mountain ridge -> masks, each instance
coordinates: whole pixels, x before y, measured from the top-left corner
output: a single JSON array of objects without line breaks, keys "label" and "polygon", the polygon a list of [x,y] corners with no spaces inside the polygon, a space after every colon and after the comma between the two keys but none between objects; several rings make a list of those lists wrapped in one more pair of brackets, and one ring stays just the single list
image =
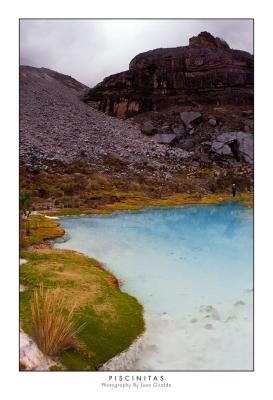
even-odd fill
[{"label": "mountain ridge", "polygon": [[160,48],[144,52],[137,55],[129,62],[129,70],[110,75],[89,91],[85,99],[86,102],[96,102],[98,108],[108,114],[123,118],[129,118],[139,113],[150,111],[158,111],[175,104],[186,105],[193,101],[201,104],[230,105],[253,105],[253,55],[245,51],[230,49],[229,45],[223,40],[215,37],[207,32],[202,32],[197,36],[189,39],[189,45],[172,48]]}]

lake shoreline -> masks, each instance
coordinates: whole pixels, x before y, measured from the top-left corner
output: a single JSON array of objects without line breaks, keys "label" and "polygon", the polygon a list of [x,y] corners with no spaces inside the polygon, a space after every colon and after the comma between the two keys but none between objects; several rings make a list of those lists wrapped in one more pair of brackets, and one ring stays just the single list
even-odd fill
[{"label": "lake shoreline", "polygon": [[[135,201],[134,203],[128,204],[126,208],[122,205],[118,204],[114,205],[107,205],[107,207],[94,210],[90,210],[86,213],[82,213],[81,210],[69,210],[69,214],[62,214],[63,210],[59,209],[51,212],[48,210],[40,211],[44,218],[51,217],[47,219],[54,227],[53,231],[57,229],[56,233],[53,233],[53,237],[49,237],[43,238],[42,242],[51,240],[51,248],[53,248],[55,239],[63,237],[67,234],[65,231],[55,219],[62,216],[99,216],[108,215],[116,212],[141,211],[147,208],[164,208],[184,206],[205,205],[218,204],[227,201],[235,200],[251,208],[253,204],[253,194],[247,193],[238,195],[234,200],[231,195],[225,194],[214,196],[206,196],[200,199],[194,197],[186,196],[170,197],[166,199],[156,200],[158,201],[152,200],[144,203]],[[105,362],[99,369],[104,370],[104,364],[106,365],[119,356],[126,357],[126,353],[131,351],[129,350],[135,347],[138,347],[142,337],[144,330],[141,335],[138,335],[126,349],[122,350]],[[105,266],[104,264],[100,263],[105,272],[112,274],[114,276]],[[118,284],[118,290],[121,285]],[[117,278],[115,277],[116,282],[118,282]]]},{"label": "lake shoreline", "polygon": [[[102,370],[115,370],[114,367],[120,365],[124,365],[126,359],[126,365],[127,365],[129,369],[134,368],[133,366],[132,368],[133,362],[133,360],[129,357],[135,357],[136,349],[136,348],[145,345],[145,343],[136,343],[135,346],[131,347],[126,351],[121,353],[121,354],[116,356],[112,359],[107,362],[106,365],[102,366]],[[100,252],[95,252],[87,253],[89,256],[93,256],[98,259],[103,259],[103,260],[109,268],[114,274],[122,279],[122,281],[126,282],[126,278],[124,278],[121,274],[120,276],[119,270],[113,269],[112,268],[110,263],[111,259],[112,258],[107,258],[99,257],[99,254],[105,254]],[[80,217],[79,219],[79,223],[75,221],[78,219],[76,218],[75,220],[71,218],[70,223],[69,220],[69,216],[67,220],[67,224],[64,220],[64,226],[70,233],[70,229],[74,226],[79,226],[76,224],[80,224]],[[96,240],[93,244],[92,241],[92,237],[94,237],[94,231],[90,231],[92,232],[90,236],[86,236],[86,242],[90,243],[91,244],[89,245],[95,249],[97,248]],[[144,304],[146,310],[145,302],[141,296],[141,291],[140,293],[136,291],[131,291],[127,286],[125,290],[129,293],[133,293],[136,297],[141,299],[142,304]],[[106,222],[101,222],[105,219],[103,218],[102,219],[102,220],[99,218],[94,220],[96,221],[100,221],[99,224],[103,224],[103,227],[107,225],[107,217],[110,215],[106,215],[96,214],[98,215],[88,216],[92,217],[106,217]],[[153,207],[152,209],[148,208],[144,210],[148,212],[148,215],[150,211],[156,213],[156,212],[161,210],[165,214],[163,209],[167,207]],[[235,199],[237,205],[233,204],[231,203],[233,202],[227,201],[227,205],[223,204],[224,208],[226,205],[232,209],[236,206],[236,207],[239,206],[241,210],[245,207],[240,207],[240,204],[237,203],[238,199]],[[87,252],[83,249],[85,248],[81,246],[77,247],[75,242],[70,243],[71,249],[77,249],[82,252],[86,253]],[[109,221],[114,221],[120,218],[124,219],[120,216],[124,213],[122,212],[115,212],[115,217],[112,219],[110,216]],[[128,218],[131,220],[136,218],[140,218],[136,216],[134,217],[135,212],[133,212],[131,216],[130,216],[130,209],[128,215],[129,216],[124,216],[125,219]],[[82,223],[84,224],[85,230],[89,227],[88,217],[85,221],[84,215],[83,218]],[[98,232],[102,239],[101,242],[106,242],[107,244],[107,235],[105,238],[103,234],[102,234]],[[204,330],[205,334],[210,333],[209,329],[211,324],[205,324],[210,326]],[[207,214],[206,208],[201,207],[200,209],[203,209],[203,214]],[[123,243],[120,237],[118,237],[116,241]],[[115,255],[114,257],[115,262],[118,266],[118,259],[115,259]],[[252,210],[248,210],[250,211],[245,211],[250,214],[252,214]],[[125,264],[121,264],[123,268],[125,268]],[[148,327],[146,319],[145,318],[146,324],[146,328]],[[221,208],[220,206],[219,211],[221,213],[222,206]],[[73,228],[71,232],[72,234],[72,239],[73,237]],[[188,212],[186,207],[184,212]],[[132,211],[142,211],[140,210],[131,210]],[[145,214],[144,212],[143,217],[145,220]],[[193,204],[189,204],[189,206],[194,206]],[[97,226],[97,222],[95,222],[95,227]],[[215,304],[213,303],[204,303],[207,304]],[[169,207],[172,208],[178,208],[176,207]],[[93,219],[91,218],[90,218],[90,222]],[[104,246],[102,246],[102,249],[104,249]],[[183,203],[182,207],[182,209],[184,205]],[[111,229],[110,231],[110,236],[111,234]],[[212,324],[214,320],[214,316],[213,319]],[[71,222],[74,220],[75,222]],[[236,299],[234,299],[234,303]],[[120,369],[121,367],[117,368]],[[80,216],[75,216],[78,217]],[[92,224],[91,222],[89,223]],[[107,257],[107,252],[106,255]],[[232,308],[232,303],[231,306]]]},{"label": "lake shoreline", "polygon": [[160,199],[150,198],[144,200],[138,198],[106,204],[97,208],[87,209],[65,208],[58,208],[50,210],[40,210],[40,212],[52,217],[68,216],[101,215],[108,215],[115,212],[130,211],[141,211],[146,208],[151,207],[162,207],[166,208],[168,207],[198,205],[211,205],[221,203],[227,201],[236,201],[253,209],[254,201],[254,193],[239,193],[234,199],[231,194],[225,193],[221,194],[212,194],[201,197],[194,195],[177,194],[168,196]]},{"label": "lake shoreline", "polygon": [[[121,326],[126,325],[123,315],[127,315],[128,320],[131,326],[130,330],[125,328],[120,344],[117,333],[111,344],[109,341],[109,356],[105,360],[105,355],[98,356],[98,359],[103,358],[103,363],[92,361],[91,364],[91,370],[96,370],[103,364],[130,347],[140,336],[145,330],[145,325],[143,317],[143,308],[136,298],[123,291],[116,277],[100,262],[76,251],[57,249],[53,247],[54,240],[66,235],[64,228],[62,229],[59,222],[48,218],[44,215],[37,214],[30,217],[35,228],[30,228],[30,234],[26,249],[21,250],[20,255],[26,262],[20,266],[20,283],[27,289],[20,293],[20,320],[25,333],[29,335],[31,332],[29,309],[29,299],[34,288],[39,286],[43,270],[44,257],[46,257],[47,263],[52,263],[53,268],[49,268],[49,274],[61,273],[54,268],[54,264],[62,262],[61,271],[70,267],[71,262],[77,265],[73,269],[73,274],[77,273],[82,280],[85,280],[86,273],[81,267],[85,262],[90,271],[97,271],[103,278],[103,286],[107,281],[110,289],[105,293],[103,303],[108,304],[110,299],[117,308],[115,312],[117,318],[121,318],[120,322]],[[56,360],[56,364],[62,363],[65,369],[72,370],[83,370],[90,368],[87,363],[86,367],[77,367],[77,355],[73,366],[69,360],[71,368],[66,365],[67,360],[64,361],[63,356]],[[104,330],[104,319],[110,317],[104,317],[101,313],[101,321],[97,328]],[[114,321],[113,329],[120,329],[119,324]],[[89,318],[93,311],[90,308],[90,313],[87,309],[86,317]],[[93,304],[99,310],[100,305]],[[57,283],[53,279],[53,286]],[[68,356],[71,359],[73,352]],[[92,292],[89,292],[92,300]],[[68,282],[70,286],[71,277]],[[69,285],[68,287],[68,293],[70,293]],[[36,364],[35,368],[40,368]],[[91,275],[91,284],[93,279]],[[23,369],[24,363],[21,364]],[[46,280],[48,286],[48,278]],[[117,305],[115,297],[118,301]]]}]

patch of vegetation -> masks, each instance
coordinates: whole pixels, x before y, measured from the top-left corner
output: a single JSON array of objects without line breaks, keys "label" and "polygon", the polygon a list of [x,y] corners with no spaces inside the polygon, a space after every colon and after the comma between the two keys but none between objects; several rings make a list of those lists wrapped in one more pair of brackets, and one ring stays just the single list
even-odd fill
[{"label": "patch of vegetation", "polygon": [[42,283],[39,289],[35,289],[30,304],[31,308],[32,326],[32,334],[35,341],[41,351],[45,354],[52,357],[56,357],[66,350],[73,348],[78,349],[81,345],[76,338],[76,336],[81,330],[83,326],[75,327],[73,319],[74,306],[67,310],[66,303],[59,289],[45,290]]},{"label": "patch of vegetation", "polygon": [[159,198],[150,198],[146,196],[131,196],[129,195],[118,202],[109,203],[94,209],[61,209],[49,212],[50,215],[58,216],[81,215],[83,214],[88,215],[92,215],[96,214],[100,215],[109,214],[120,211],[140,211],[147,207],[168,207],[199,204],[214,204],[225,201],[238,201],[247,206],[253,206],[253,194],[247,193],[237,194],[235,200],[231,194],[210,194],[202,196],[195,194],[197,195],[182,194],[177,193]]},{"label": "patch of vegetation", "polygon": [[20,242],[20,249],[26,248],[30,246],[44,244],[44,240],[51,240],[64,235],[64,229],[60,227],[58,222],[45,217],[41,215],[31,215],[26,219],[21,220],[20,229],[21,233]]},{"label": "patch of vegetation", "polygon": [[42,283],[46,289],[58,288],[64,300],[65,307],[69,309],[74,305],[73,321],[76,327],[85,324],[83,328],[77,335],[77,339],[83,344],[83,348],[75,348],[62,352],[60,359],[67,370],[96,370],[100,365],[127,348],[144,330],[143,312],[142,307],[135,298],[123,292],[118,288],[115,277],[101,267],[100,263],[79,253],[68,250],[58,250],[45,248],[22,252],[21,256],[27,259],[29,262],[20,267],[20,282],[28,286],[28,290],[20,293],[20,314],[22,327],[28,334],[33,335],[30,305],[33,291]]},{"label": "patch of vegetation", "polygon": [[20,210],[20,211],[24,217],[28,218],[31,212],[32,202],[30,193],[26,191],[20,192],[19,202]]},{"label": "patch of vegetation", "polygon": [[[196,198],[208,195],[230,194],[232,182],[236,182],[239,192],[251,193],[253,189],[253,178],[251,167],[243,166],[232,168],[218,166],[200,167],[185,166],[171,176],[166,179],[166,171],[162,170],[157,173],[142,165],[131,170],[120,165],[118,159],[106,157],[104,161],[108,171],[100,171],[92,169],[85,164],[70,165],[65,167],[61,165],[51,165],[48,171],[39,171],[35,173],[22,167],[20,175],[20,187],[22,191],[28,191],[32,199],[33,208],[39,210],[63,210],[60,215],[67,214],[77,209],[77,214],[86,213],[86,210],[102,210],[107,205],[130,202],[135,198],[140,203],[147,200],[152,202],[172,196],[189,195]],[[122,166],[122,171],[118,170]]]},{"label": "patch of vegetation", "polygon": [[49,369],[51,371],[62,371],[64,370],[62,366],[57,364],[52,365]]},{"label": "patch of vegetation", "polygon": [[104,164],[116,171],[125,171],[127,166],[125,162],[118,158],[112,155],[109,155],[109,154],[104,157]]}]

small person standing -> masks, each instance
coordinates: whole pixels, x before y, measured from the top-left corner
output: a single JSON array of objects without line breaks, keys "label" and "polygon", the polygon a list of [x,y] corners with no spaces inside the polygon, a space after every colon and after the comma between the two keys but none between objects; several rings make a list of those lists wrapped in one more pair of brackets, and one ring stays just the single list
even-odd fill
[{"label": "small person standing", "polygon": [[236,184],[234,182],[232,185],[232,191],[233,197],[235,197],[237,190]]}]

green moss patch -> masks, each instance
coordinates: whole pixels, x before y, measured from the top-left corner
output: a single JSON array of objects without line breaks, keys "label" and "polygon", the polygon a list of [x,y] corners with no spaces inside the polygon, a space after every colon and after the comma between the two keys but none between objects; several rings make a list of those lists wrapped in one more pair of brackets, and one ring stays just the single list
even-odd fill
[{"label": "green moss patch", "polygon": [[26,258],[29,262],[20,267],[20,282],[28,287],[28,290],[20,294],[20,313],[22,328],[31,335],[31,318],[29,302],[34,288],[43,282],[45,288],[59,288],[65,297],[68,308],[76,303],[74,318],[76,326],[85,323],[83,330],[79,333],[78,338],[83,345],[83,349],[72,349],[61,354],[60,359],[67,370],[96,370],[98,366],[129,347],[132,342],[144,331],[144,324],[142,307],[135,298],[121,291],[117,285],[116,278],[109,272],[103,269],[97,261],[74,251],[45,248],[22,252],[22,257]]}]

